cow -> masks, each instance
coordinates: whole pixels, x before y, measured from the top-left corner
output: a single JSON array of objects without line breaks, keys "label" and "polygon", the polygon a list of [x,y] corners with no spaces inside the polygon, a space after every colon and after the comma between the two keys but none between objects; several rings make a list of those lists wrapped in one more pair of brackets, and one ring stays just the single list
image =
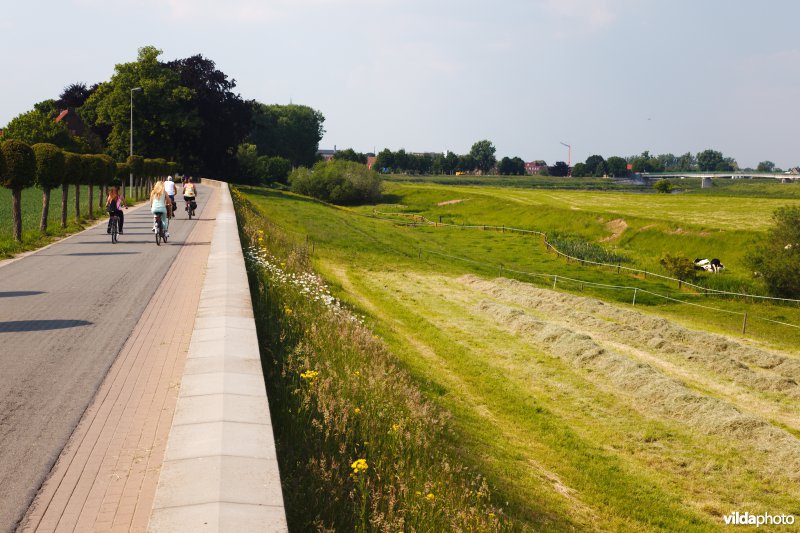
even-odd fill
[{"label": "cow", "polygon": [[718,258],[715,258],[711,260],[706,259],[696,258],[694,261],[694,266],[695,270],[717,273],[725,268]]}]

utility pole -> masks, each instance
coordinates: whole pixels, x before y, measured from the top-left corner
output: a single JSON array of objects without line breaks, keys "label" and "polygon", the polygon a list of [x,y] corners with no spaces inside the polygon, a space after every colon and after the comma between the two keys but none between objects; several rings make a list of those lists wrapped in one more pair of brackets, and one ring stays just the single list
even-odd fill
[{"label": "utility pole", "polygon": [[560,144],[568,148],[568,163],[567,161],[568,167],[571,167],[571,145],[566,143],[562,141]]}]

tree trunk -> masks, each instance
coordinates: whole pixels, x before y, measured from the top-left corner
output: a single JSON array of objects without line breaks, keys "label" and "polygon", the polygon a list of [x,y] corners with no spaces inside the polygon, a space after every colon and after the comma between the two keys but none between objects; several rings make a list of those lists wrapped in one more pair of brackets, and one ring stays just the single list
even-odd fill
[{"label": "tree trunk", "polygon": [[16,189],[12,189],[12,216],[13,234],[15,242],[21,242],[22,221],[21,220],[21,189]]},{"label": "tree trunk", "polygon": [[62,187],[61,213],[61,227],[65,229],[67,225],[68,193],[69,188],[68,184],[63,184]]},{"label": "tree trunk", "polygon": [[75,196],[74,200],[75,208],[75,220],[79,222],[80,220],[80,185],[76,183],[75,188]]},{"label": "tree trunk", "polygon": [[40,232],[44,234],[47,232],[48,225],[48,221],[50,198],[50,188],[48,187],[43,188],[42,209],[42,214],[40,224]]},{"label": "tree trunk", "polygon": [[87,216],[89,220],[94,220],[94,204],[93,206],[94,195],[93,197],[94,189],[93,184],[90,183],[88,186],[88,211]]},{"label": "tree trunk", "polygon": [[98,208],[103,211],[104,206],[104,202],[108,195],[108,185],[103,185],[105,186],[101,186],[98,192]]}]

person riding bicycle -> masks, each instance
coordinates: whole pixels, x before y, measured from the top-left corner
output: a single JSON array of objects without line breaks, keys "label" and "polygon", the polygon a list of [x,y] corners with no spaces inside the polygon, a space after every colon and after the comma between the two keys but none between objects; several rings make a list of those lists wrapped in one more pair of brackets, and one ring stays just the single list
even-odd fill
[{"label": "person riding bicycle", "polygon": [[119,234],[123,234],[123,230],[124,216],[122,210],[123,205],[127,209],[124,199],[120,196],[118,187],[115,186],[110,189],[106,202],[106,209],[110,216],[107,229],[107,233],[111,234],[111,224],[113,216],[117,216],[118,220],[117,225]]},{"label": "person riding bicycle", "polygon": [[177,207],[176,200],[175,202],[176,187],[172,176],[168,176],[166,181],[164,183],[164,188],[166,193],[169,197],[172,205],[171,211],[173,215]]},{"label": "person riding bicycle", "polygon": [[183,195],[186,202],[186,206],[185,210],[188,211],[191,204],[193,211],[196,207],[197,194],[195,185],[191,177],[189,177],[186,182],[183,186]]},{"label": "person riding bicycle", "polygon": [[[150,196],[151,211],[154,215],[159,214],[162,222],[162,227],[166,237],[169,237],[168,229],[169,223],[169,216],[171,213],[171,205],[168,201],[168,197],[165,191],[163,181],[157,181],[154,186]],[[154,224],[153,231],[157,231],[157,226]]]}]

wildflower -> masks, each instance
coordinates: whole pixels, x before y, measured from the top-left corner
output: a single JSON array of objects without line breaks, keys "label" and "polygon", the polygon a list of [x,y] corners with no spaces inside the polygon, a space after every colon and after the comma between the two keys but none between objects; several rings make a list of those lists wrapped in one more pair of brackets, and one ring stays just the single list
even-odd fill
[{"label": "wildflower", "polygon": [[355,371],[354,375],[358,377],[361,375],[360,371]]},{"label": "wildflower", "polygon": [[421,496],[421,492],[419,491],[415,491],[415,495],[417,496]]},{"label": "wildflower", "polygon": [[495,518],[495,514],[491,512],[488,514],[489,518],[493,519]]},{"label": "wildflower", "polygon": [[399,430],[400,426],[399,424],[395,423],[393,424],[392,424],[391,428],[393,432],[397,432]]},{"label": "wildflower", "polygon": [[314,383],[312,382],[319,376],[319,372],[317,371],[312,370],[308,370],[300,374],[300,377],[304,380],[310,383]]},{"label": "wildflower", "polygon": [[287,306],[284,306],[284,311],[287,316],[291,316],[292,312],[292,309]]},{"label": "wildflower", "polygon": [[354,411],[356,415],[357,414],[360,414],[361,410],[360,408],[356,407]]},{"label": "wildflower", "polygon": [[431,502],[434,501],[435,497],[433,493],[429,493],[425,496],[426,500],[427,500]]},{"label": "wildflower", "polygon": [[364,472],[368,469],[368,465],[366,459],[358,459],[352,463],[351,466],[354,475],[358,475]]}]

